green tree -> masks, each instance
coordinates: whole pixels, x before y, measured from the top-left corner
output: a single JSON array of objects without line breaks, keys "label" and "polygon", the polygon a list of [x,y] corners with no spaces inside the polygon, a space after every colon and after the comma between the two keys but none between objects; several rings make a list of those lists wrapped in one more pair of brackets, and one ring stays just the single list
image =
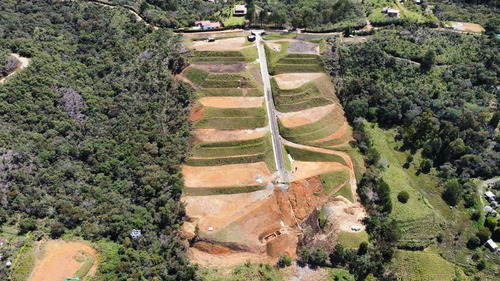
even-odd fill
[{"label": "green tree", "polygon": [[457,205],[461,198],[463,193],[463,190],[457,178],[452,178],[454,179],[450,179],[445,183],[444,188],[444,190],[442,194],[442,198],[451,206],[453,206]]},{"label": "green tree", "polygon": [[435,64],[436,62],[436,54],[434,50],[433,49],[429,49],[424,55],[421,62],[421,68],[426,71],[430,70]]},{"label": "green tree", "polygon": [[407,202],[409,199],[409,195],[407,191],[401,191],[398,195],[397,197],[399,202],[403,203],[407,203]]}]

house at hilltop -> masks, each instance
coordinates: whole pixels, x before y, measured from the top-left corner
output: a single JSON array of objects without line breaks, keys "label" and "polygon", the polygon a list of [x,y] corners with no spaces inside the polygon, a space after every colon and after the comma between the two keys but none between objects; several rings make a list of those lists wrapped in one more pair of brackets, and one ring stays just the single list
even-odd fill
[{"label": "house at hilltop", "polygon": [[387,6],[388,7],[384,7],[381,12],[385,14],[386,14],[387,17],[391,17],[398,18],[400,17],[400,11],[397,9],[393,9]]},{"label": "house at hilltop", "polygon": [[245,5],[235,5],[233,13],[233,16],[243,16],[247,14],[247,7],[246,9]]},{"label": "house at hilltop", "polygon": [[206,20],[204,21],[196,21],[195,23],[195,27],[192,29],[208,30],[219,29],[222,27],[220,22],[213,22]]}]

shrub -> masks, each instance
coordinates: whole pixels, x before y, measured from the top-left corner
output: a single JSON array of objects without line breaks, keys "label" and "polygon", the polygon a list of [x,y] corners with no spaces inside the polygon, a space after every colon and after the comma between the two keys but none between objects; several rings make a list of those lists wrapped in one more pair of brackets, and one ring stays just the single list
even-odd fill
[{"label": "shrub", "polygon": [[365,242],[360,243],[357,254],[359,255],[363,255],[367,253],[368,251],[368,244],[365,240]]},{"label": "shrub", "polygon": [[491,234],[491,233],[487,228],[483,227],[476,233],[476,236],[480,239],[480,243],[483,244],[488,240]]},{"label": "shrub", "polygon": [[497,227],[498,223],[498,221],[492,216],[487,216],[484,225],[491,231],[492,231]]},{"label": "shrub", "polygon": [[458,179],[454,178],[449,180],[445,183],[444,190],[442,194],[442,198],[451,206],[453,206],[457,204],[460,200],[463,191]]},{"label": "shrub", "polygon": [[65,230],[65,229],[62,223],[58,222],[55,222],[50,225],[50,236],[53,238],[58,238],[64,234]]},{"label": "shrub", "polygon": [[27,233],[27,232],[36,230],[37,226],[36,224],[36,220],[32,218],[28,218],[23,220],[19,223],[19,230],[20,234],[22,234]]},{"label": "shrub", "polygon": [[491,237],[494,241],[499,242],[500,242],[500,227],[497,227],[493,232]]},{"label": "shrub", "polygon": [[405,191],[401,191],[398,195],[397,197],[399,202],[403,203],[407,203],[408,199],[409,201],[409,196],[408,192]]},{"label": "shrub", "polygon": [[481,245],[481,241],[480,240],[477,236],[473,236],[468,240],[467,244],[467,248],[471,249],[471,250],[475,249]]},{"label": "shrub", "polygon": [[285,253],[280,258],[278,262],[279,267],[287,267],[291,265],[293,260],[292,259],[292,258]]}]

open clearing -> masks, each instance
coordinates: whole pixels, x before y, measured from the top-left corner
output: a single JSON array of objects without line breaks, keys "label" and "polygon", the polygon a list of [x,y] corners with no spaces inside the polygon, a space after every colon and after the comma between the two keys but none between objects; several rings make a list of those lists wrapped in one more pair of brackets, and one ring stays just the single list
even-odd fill
[{"label": "open clearing", "polygon": [[262,106],[264,99],[263,97],[204,97],[197,100],[202,104],[208,107],[223,108],[247,108],[258,107]]},{"label": "open clearing", "polygon": [[208,63],[197,62],[199,63],[194,63],[190,66],[212,73],[237,73],[241,72],[245,70],[245,64],[243,63],[212,63],[206,62]]},{"label": "open clearing", "polygon": [[250,186],[260,184],[255,179],[260,175],[263,183],[271,182],[272,175],[264,162],[259,162],[257,163],[239,164],[225,165],[221,166],[197,167],[183,165],[182,169],[185,179],[185,186],[192,188],[228,187],[239,186]]},{"label": "open clearing", "polygon": [[339,163],[333,162],[312,162],[294,161],[292,165],[293,175],[293,181],[304,179],[310,178],[310,177],[325,173],[327,172],[340,170],[349,169],[350,168]]},{"label": "open clearing", "polygon": [[214,42],[202,41],[194,41],[190,47],[194,50],[199,51],[228,51],[239,50],[243,48],[246,41],[245,37],[234,37],[236,38],[219,39]]},{"label": "open clearing", "polygon": [[290,42],[287,52],[289,53],[310,54],[319,54],[319,48],[318,44],[310,43],[308,42],[294,40]]},{"label": "open clearing", "polygon": [[481,26],[481,25],[473,23],[457,22],[451,22],[450,25],[453,28],[457,30],[462,31],[471,32],[480,33],[484,30]]},{"label": "open clearing", "polygon": [[226,141],[245,140],[261,138],[269,131],[269,127],[265,127],[261,128],[244,130],[229,130],[207,129],[195,129],[193,133],[197,141],[202,142],[219,142]]},{"label": "open clearing", "polygon": [[361,232],[365,228],[361,221],[366,217],[366,213],[363,207],[360,202],[351,202],[343,197],[339,196],[329,200],[329,202],[325,205],[326,215],[329,221],[334,221],[338,222],[338,226],[340,231],[351,232],[357,232],[350,228],[356,226],[361,228]]},{"label": "open clearing", "polygon": [[331,104],[329,105],[312,108],[301,111],[285,113],[279,113],[278,116],[281,123],[287,128],[291,128],[304,125],[318,121],[332,111],[336,104]]},{"label": "open clearing", "polygon": [[304,84],[310,82],[319,78],[326,75],[323,73],[288,73],[284,74],[280,74],[273,76],[276,81],[281,89],[294,89],[300,87]]},{"label": "open clearing", "polygon": [[9,74],[5,77],[0,78],[0,83],[4,83],[5,80],[15,74],[17,71],[21,70],[29,65],[30,61],[30,59],[25,57],[20,56],[19,54],[13,53],[10,55],[14,57],[20,62],[17,68],[13,72]]},{"label": "open clearing", "polygon": [[[69,277],[75,277],[79,275],[77,271],[84,272],[83,265],[90,266],[90,261],[87,262],[85,253],[93,258],[93,263],[86,273],[82,273],[83,276],[79,276],[81,281],[84,276],[92,276],[96,271],[97,267],[98,255],[97,251],[85,243],[84,242],[74,241],[51,240],[46,242],[42,241],[37,243],[39,250],[39,256],[35,262],[35,266],[31,275],[28,280],[31,281],[46,281],[63,280]],[[77,261],[78,258],[81,262]]]}]

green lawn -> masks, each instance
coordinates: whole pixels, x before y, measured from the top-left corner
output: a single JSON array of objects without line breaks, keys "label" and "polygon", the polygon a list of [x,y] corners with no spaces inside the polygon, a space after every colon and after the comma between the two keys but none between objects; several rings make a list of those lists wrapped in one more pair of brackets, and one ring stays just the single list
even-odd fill
[{"label": "green lawn", "polygon": [[316,82],[309,82],[296,89],[280,89],[274,78],[272,78],[271,81],[272,88],[276,109],[281,112],[294,112],[298,111],[326,105],[334,103],[328,92],[325,95],[318,87]]},{"label": "green lawn", "polygon": [[187,78],[196,85],[199,86],[204,82],[209,73],[203,70],[193,67],[189,67],[185,72],[184,74],[186,77]]},{"label": "green lawn", "polygon": [[231,187],[209,188],[186,188],[188,187],[183,188],[183,196],[209,196],[214,195],[229,194],[248,193],[257,191],[265,189],[267,185],[257,185],[253,186],[241,186]]},{"label": "green lawn", "polygon": [[336,196],[342,196],[350,201],[354,203],[356,201],[352,192],[351,186],[352,185],[348,182],[341,187],[341,189],[334,194],[334,198]]},{"label": "green lawn", "polygon": [[364,242],[368,242],[368,235],[365,230],[357,232],[352,232],[340,231],[338,238],[338,243],[348,248],[358,248],[361,243]]},{"label": "green lawn", "polygon": [[[319,175],[322,182],[324,191],[325,191],[325,194],[329,194],[336,188],[340,185],[347,181],[348,183],[349,179],[349,171],[347,170],[340,170],[338,171],[334,171]],[[352,196],[352,192],[350,196],[351,198]],[[349,200],[349,197],[345,197],[348,198]],[[350,193],[350,188],[349,191]],[[340,194],[343,195],[345,194]]]}]

